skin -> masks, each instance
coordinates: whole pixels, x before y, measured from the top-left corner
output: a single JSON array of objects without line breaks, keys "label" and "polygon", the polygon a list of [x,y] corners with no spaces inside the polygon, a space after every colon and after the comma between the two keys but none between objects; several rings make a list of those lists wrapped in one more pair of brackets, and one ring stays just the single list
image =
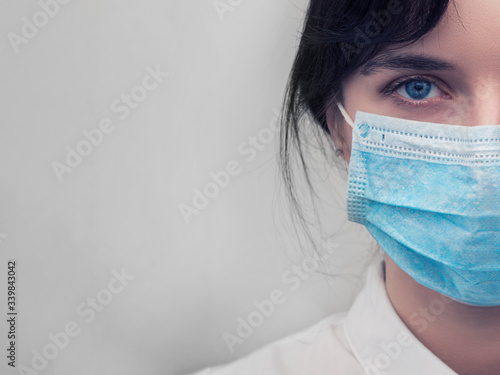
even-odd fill
[{"label": "skin", "polygon": [[[458,71],[421,71],[380,69],[368,77],[357,71],[343,83],[344,107],[354,121],[356,110],[372,113],[420,121],[469,126],[500,124],[500,44],[497,39],[500,34],[500,2],[496,0],[461,0],[451,4],[437,28],[410,46],[395,50],[399,53],[422,53],[445,60],[458,66]],[[459,375],[487,375],[500,374],[500,307],[473,307],[447,299],[440,294],[417,283],[386,255],[385,286],[390,300],[396,312],[414,335],[432,352]],[[398,79],[416,75],[437,80],[433,90],[425,99],[415,99],[402,87],[389,96],[382,95],[381,90]],[[327,121],[333,140],[337,147],[343,150],[343,157],[349,163],[352,138],[351,127],[343,120],[335,105],[327,112]],[[435,298],[446,301],[444,311],[437,315],[429,312],[429,306]],[[425,320],[427,324],[415,324],[415,313]],[[397,99],[415,103],[420,102],[418,106],[404,105]]]}]

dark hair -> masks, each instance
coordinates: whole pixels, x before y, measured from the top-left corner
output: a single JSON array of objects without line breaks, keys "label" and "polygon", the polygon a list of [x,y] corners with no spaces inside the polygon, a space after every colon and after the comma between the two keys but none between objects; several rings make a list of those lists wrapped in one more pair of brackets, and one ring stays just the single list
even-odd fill
[{"label": "dark hair", "polygon": [[[315,194],[308,171],[307,160],[304,156],[305,145],[311,142],[313,138],[319,140],[318,146],[326,156],[325,139],[336,157],[325,159],[327,164],[331,162],[344,162],[340,157],[342,150],[336,149],[331,140],[326,119],[328,107],[337,102],[343,103],[342,82],[352,74],[388,47],[395,48],[411,44],[435,28],[448,8],[449,0],[311,0],[308,8],[298,49],[288,81],[281,122],[279,162],[285,185],[285,189],[292,206],[292,224],[301,224],[313,246],[314,242],[307,227],[307,219],[298,201],[305,196],[297,192],[294,179],[295,175],[292,164],[293,150],[299,154],[298,166],[302,169],[313,204]],[[338,128],[337,122],[335,132],[341,135]]]}]

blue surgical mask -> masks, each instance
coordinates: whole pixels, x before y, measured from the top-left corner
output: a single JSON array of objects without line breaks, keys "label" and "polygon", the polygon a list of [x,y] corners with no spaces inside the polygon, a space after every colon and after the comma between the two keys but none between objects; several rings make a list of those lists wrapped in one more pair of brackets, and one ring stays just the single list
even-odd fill
[{"label": "blue surgical mask", "polygon": [[390,258],[404,271],[420,284],[464,304],[479,306],[500,306],[500,125],[463,126],[414,121],[357,111],[354,123],[339,103],[343,116],[352,127],[352,149],[349,163],[347,205],[349,220],[364,225]]}]

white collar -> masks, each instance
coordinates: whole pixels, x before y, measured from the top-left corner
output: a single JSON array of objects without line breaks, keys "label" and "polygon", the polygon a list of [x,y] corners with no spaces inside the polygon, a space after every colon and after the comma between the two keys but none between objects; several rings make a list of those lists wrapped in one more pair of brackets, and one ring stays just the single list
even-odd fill
[{"label": "white collar", "polygon": [[355,356],[369,375],[418,375],[425,374],[458,375],[453,371],[420,342],[411,332],[396,313],[388,297],[385,287],[385,262],[380,260],[369,267],[365,286],[359,294],[346,317],[344,328],[345,334]]}]

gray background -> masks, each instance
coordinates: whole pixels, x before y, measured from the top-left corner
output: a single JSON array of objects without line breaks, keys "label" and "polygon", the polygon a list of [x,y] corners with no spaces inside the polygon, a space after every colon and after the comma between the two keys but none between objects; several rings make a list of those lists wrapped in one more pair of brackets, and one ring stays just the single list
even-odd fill
[{"label": "gray background", "polygon": [[[9,40],[14,33],[22,37],[23,17],[31,22],[42,6],[36,1],[1,1],[0,6],[1,49],[0,92],[0,263],[2,311],[6,311],[6,274],[8,258],[18,260],[18,320],[17,363],[29,367],[35,351],[41,352],[50,341],[49,334],[63,331],[68,323],[75,322],[81,331],[38,373],[49,374],[182,374],[210,365],[233,361],[261,346],[310,325],[329,314],[347,309],[360,286],[357,278],[371,240],[364,228],[345,221],[345,179],[330,173],[323,181],[328,202],[324,226],[337,233],[338,253],[328,260],[335,274],[352,266],[352,277],[334,278],[311,273],[294,292],[282,277],[308,255],[299,249],[290,226],[287,200],[281,193],[276,164],[277,136],[250,159],[249,145],[239,146],[250,137],[265,134],[280,107],[307,1],[303,0],[220,1],[232,9],[218,15],[211,0],[144,1],[116,0],[74,0],[62,5],[32,37],[15,48]],[[235,334],[238,317],[245,319],[256,308],[252,301],[267,299],[275,288],[283,292],[285,300],[231,353],[223,339],[224,332]],[[242,170],[187,224],[180,213],[179,204],[191,204],[195,189],[201,190],[212,181],[210,174],[224,169],[230,160],[235,160]],[[91,131],[108,118],[115,127],[60,181],[53,169],[53,162],[64,164],[68,146],[74,150],[85,138],[82,131]],[[134,277],[88,324],[77,310],[92,297],[110,297],[108,283],[123,269]],[[133,90],[141,100],[123,120],[112,108],[112,103]],[[169,73],[152,91],[140,90],[148,66]],[[2,354],[0,373],[14,374]],[[7,326],[2,312],[1,340],[6,342]],[[36,20],[43,25],[43,14]]]}]

